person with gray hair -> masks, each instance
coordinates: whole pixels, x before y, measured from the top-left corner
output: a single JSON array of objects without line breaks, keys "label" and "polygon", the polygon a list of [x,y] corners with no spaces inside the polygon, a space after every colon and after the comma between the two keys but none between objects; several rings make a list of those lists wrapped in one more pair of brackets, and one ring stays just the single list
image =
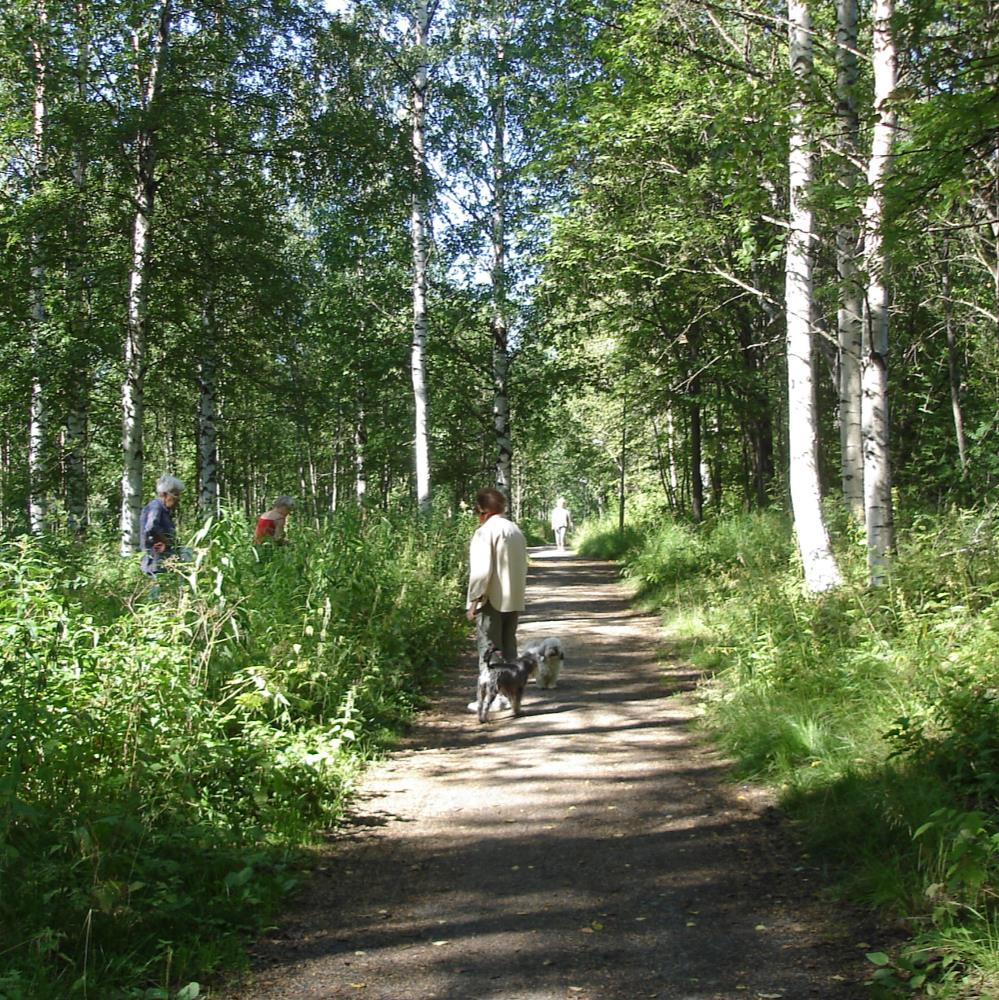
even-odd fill
[{"label": "person with gray hair", "polygon": [[176,556],[175,545],[176,532],[172,515],[185,488],[184,483],[172,475],[165,474],[156,481],[156,496],[146,504],[140,515],[140,537],[142,550],[141,571],[152,577],[163,571],[163,562],[167,559]]},{"label": "person with gray hair", "polygon": [[295,502],[291,496],[282,495],[277,498],[274,507],[260,516],[257,523],[253,541],[255,545],[268,540],[277,545],[287,544],[287,539],[285,531],[287,517],[294,508]]}]

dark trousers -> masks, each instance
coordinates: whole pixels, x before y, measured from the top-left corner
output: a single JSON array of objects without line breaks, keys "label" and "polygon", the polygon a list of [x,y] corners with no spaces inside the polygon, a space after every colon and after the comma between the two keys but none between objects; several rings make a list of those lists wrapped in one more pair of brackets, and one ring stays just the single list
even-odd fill
[{"label": "dark trousers", "polygon": [[516,636],[520,612],[516,611],[506,612],[498,612],[487,603],[480,608],[476,621],[476,638],[480,672],[486,665],[486,652],[491,644],[496,647],[504,661],[514,661],[518,654]]}]

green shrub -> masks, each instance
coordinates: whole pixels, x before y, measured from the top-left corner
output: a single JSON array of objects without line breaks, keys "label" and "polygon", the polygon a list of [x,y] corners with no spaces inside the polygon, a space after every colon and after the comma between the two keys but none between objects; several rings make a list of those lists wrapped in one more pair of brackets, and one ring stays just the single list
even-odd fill
[{"label": "green shrub", "polygon": [[48,1000],[85,987],[94,995],[125,996],[133,989],[178,987],[237,955],[237,937],[262,921],[294,882],[294,852],[337,818],[361,759],[404,722],[457,650],[462,638],[460,575],[467,539],[450,524],[341,516],[317,531],[299,527],[291,545],[252,547],[245,519],[231,514],[205,525],[191,540],[195,559],[161,578],[156,601],[134,563],[51,539],[43,546],[27,542],[0,548],[0,908],[0,982],[5,996]]}]

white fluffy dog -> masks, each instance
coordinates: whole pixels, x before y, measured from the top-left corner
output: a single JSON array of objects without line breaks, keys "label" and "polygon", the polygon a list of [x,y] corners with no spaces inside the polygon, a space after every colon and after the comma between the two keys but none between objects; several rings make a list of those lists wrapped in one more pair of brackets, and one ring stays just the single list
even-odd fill
[{"label": "white fluffy dog", "polygon": [[529,643],[523,651],[524,654],[533,654],[538,658],[539,664],[537,671],[537,683],[540,688],[555,688],[565,659],[563,644],[559,638],[550,636]]}]

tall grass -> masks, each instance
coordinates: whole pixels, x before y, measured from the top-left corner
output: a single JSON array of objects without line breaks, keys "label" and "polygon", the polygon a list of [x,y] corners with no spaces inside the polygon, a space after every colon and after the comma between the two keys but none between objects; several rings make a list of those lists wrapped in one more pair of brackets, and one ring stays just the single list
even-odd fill
[{"label": "tall grass", "polygon": [[919,516],[903,526],[889,584],[872,592],[864,587],[863,551],[848,525],[838,535],[838,555],[850,584],[819,599],[804,593],[787,520],[777,513],[733,516],[698,528],[666,522],[631,540],[623,555],[624,572],[635,580],[643,596],[672,619],[702,622],[695,653],[708,678],[702,686],[706,723],[722,746],[736,759],[739,773],[772,783],[803,826],[812,852],[826,861],[846,893],[904,921],[912,931],[911,945],[892,956],[879,955],[873,983],[882,996],[999,996],[999,951],[996,947],[996,891],[999,886],[999,613],[994,602],[999,584],[999,524],[993,511],[952,511],[943,516]]},{"label": "tall grass", "polygon": [[260,923],[294,883],[296,852],[337,819],[359,764],[397,730],[456,653],[463,633],[459,579],[467,535],[451,525],[340,516],[316,532],[301,527],[288,547],[252,547],[246,521],[235,515],[205,525],[192,539],[194,560],[165,576],[157,601],[137,569],[94,547],[18,542],[0,548],[0,995],[9,1000],[85,997],[195,997],[197,978],[239,958],[239,936]]}]

